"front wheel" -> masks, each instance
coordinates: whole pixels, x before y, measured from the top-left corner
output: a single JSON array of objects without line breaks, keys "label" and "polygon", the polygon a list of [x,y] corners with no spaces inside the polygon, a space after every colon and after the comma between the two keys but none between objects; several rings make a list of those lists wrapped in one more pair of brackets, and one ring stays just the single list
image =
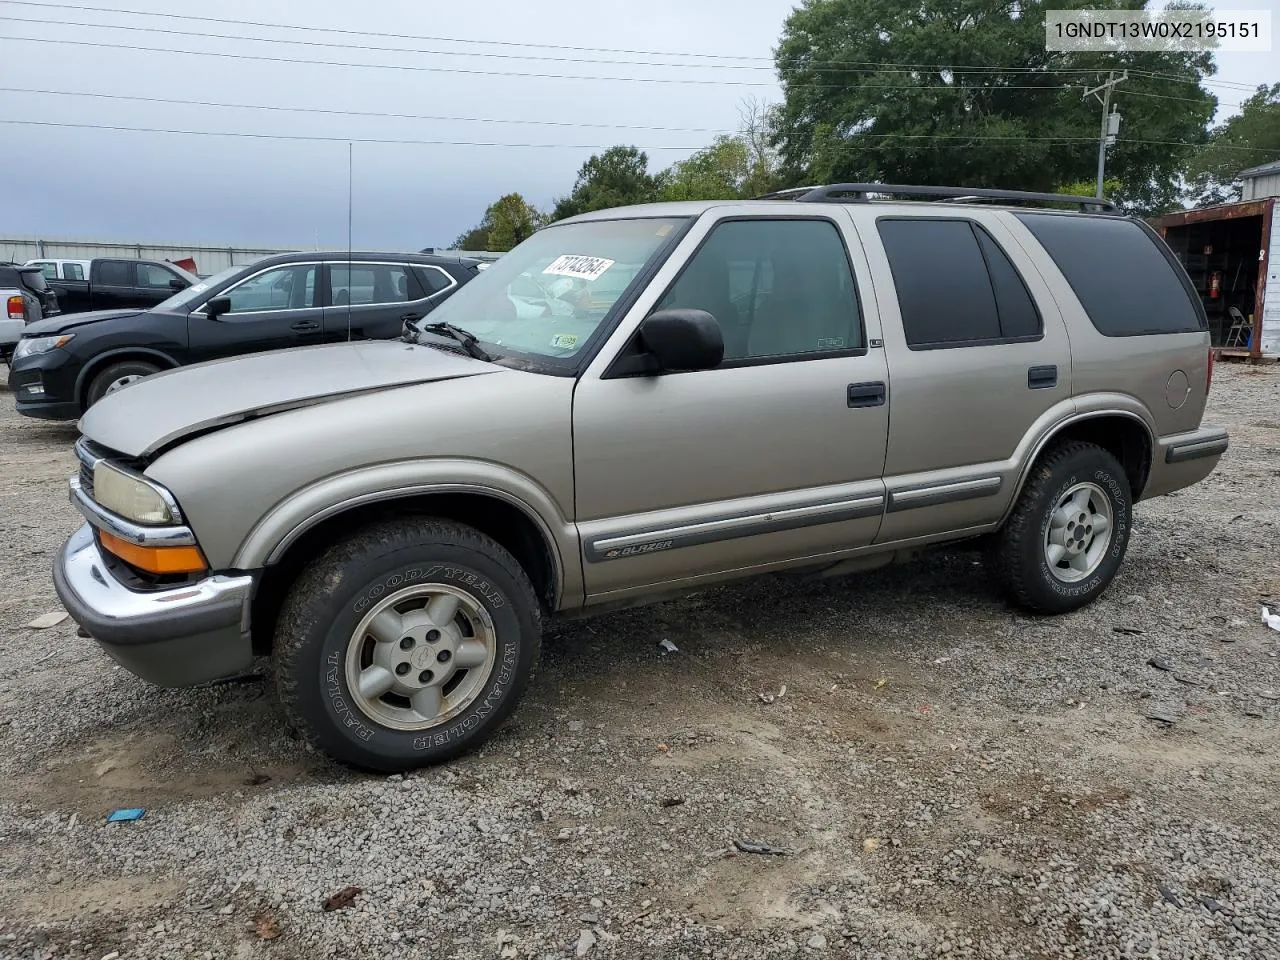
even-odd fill
[{"label": "front wheel", "polygon": [[109,365],[97,374],[90,383],[86,396],[86,410],[107,395],[159,371],[159,366],[142,361],[129,360]]},{"label": "front wheel", "polygon": [[1130,534],[1132,499],[1127,475],[1113,455],[1097,445],[1070,441],[1051,450],[1036,463],[1008,522],[998,535],[994,550],[996,571],[1013,601],[1036,613],[1063,613],[1088,605],[1110,585],[1123,559]]},{"label": "front wheel", "polygon": [[515,559],[496,542],[468,527],[446,521],[421,519],[378,524],[329,550],[304,571],[289,593],[279,618],[275,644],[277,686],[285,712],[315,747],[344,763],[381,772],[402,771],[451,758],[483,742],[514,708],[533,674],[540,644],[540,609],[530,581]]}]

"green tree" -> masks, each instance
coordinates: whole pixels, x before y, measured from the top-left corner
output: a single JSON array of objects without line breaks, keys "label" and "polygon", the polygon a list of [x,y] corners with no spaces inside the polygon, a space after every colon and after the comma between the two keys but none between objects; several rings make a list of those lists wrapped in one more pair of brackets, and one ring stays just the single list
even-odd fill
[{"label": "green tree", "polygon": [[1211,131],[1207,145],[1199,151],[1191,162],[1188,174],[1192,194],[1201,205],[1239,200],[1242,187],[1238,175],[1241,170],[1280,159],[1280,82],[1269,87],[1262,86],[1243,104],[1241,110]]},{"label": "green tree", "polygon": [[500,252],[508,251],[533,234],[545,218],[518,193],[511,193],[500,198],[488,207],[480,224],[474,228],[460,235],[455,243],[455,249]]},{"label": "green tree", "polygon": [[634,146],[615,146],[600,154],[591,156],[580,169],[572,193],[558,200],[551,215],[551,220],[559,220],[587,212],[619,206],[650,202],[655,199],[658,188],[657,179],[648,172],[648,156]]},{"label": "green tree", "polygon": [[660,199],[673,201],[730,199],[742,197],[751,170],[747,144],[741,137],[720,136],[708,147],[673,165],[658,176],[658,195]]},{"label": "green tree", "polygon": [[1045,51],[1045,9],[1074,7],[1140,9],[1144,0],[805,0],[787,21],[775,56],[785,95],[775,138],[785,167],[818,182],[853,180],[1048,190],[1057,184],[1089,179],[1095,172],[1101,106],[1081,93],[1115,69],[1131,72],[1114,97],[1124,119],[1119,142],[1109,150],[1108,168],[1125,186],[1120,200],[1140,213],[1166,209],[1178,203],[1178,179],[1215,108],[1215,100],[1199,83],[1215,69],[1210,53],[1055,53]]},{"label": "green tree", "polygon": [[[1096,178],[1092,180],[1082,180],[1060,185],[1053,189],[1054,193],[1078,196],[1092,197],[1096,195]],[[1103,185],[1103,194],[1105,198],[1110,199],[1123,192],[1123,186],[1118,179],[1104,178]]]}]

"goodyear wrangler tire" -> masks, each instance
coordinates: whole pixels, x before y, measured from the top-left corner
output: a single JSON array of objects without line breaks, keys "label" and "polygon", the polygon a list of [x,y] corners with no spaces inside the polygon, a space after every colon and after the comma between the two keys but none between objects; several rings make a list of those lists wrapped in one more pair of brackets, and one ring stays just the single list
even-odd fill
[{"label": "goodyear wrangler tire", "polygon": [[449,759],[484,742],[512,711],[532,677],[540,644],[540,608],[528,577],[511,555],[493,540],[468,527],[442,520],[418,519],[378,524],[331,548],[300,575],[283,604],[275,640],[275,668],[279,697],[288,717],[315,747],[347,765],[384,772],[401,771]]},{"label": "goodyear wrangler tire", "polygon": [[1123,560],[1131,529],[1132,496],[1127,476],[1118,461],[1102,447],[1082,442],[1067,442],[1052,449],[1036,463],[1005,527],[1000,531],[995,547],[995,566],[1004,587],[1016,603],[1032,612],[1054,614],[1075,610],[1092,602],[1109,586]]}]

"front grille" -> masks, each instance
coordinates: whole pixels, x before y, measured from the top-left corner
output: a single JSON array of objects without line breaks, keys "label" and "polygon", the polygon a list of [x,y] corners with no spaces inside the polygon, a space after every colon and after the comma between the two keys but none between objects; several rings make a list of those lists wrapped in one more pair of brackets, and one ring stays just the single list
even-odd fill
[{"label": "front grille", "polygon": [[92,499],[94,495],[94,473],[91,467],[87,464],[81,462],[79,473],[79,477],[81,488],[85,495]]}]

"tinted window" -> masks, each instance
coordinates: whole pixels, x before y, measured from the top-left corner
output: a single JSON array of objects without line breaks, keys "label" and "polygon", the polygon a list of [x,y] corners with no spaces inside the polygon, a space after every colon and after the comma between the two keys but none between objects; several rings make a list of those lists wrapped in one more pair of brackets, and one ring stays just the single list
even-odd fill
[{"label": "tinted window", "polygon": [[656,309],[687,308],[706,310],[717,319],[725,337],[725,360],[793,356],[846,350],[863,347],[861,321],[853,279],[842,240],[834,224],[824,220],[763,219],[727,222],[717,226],[658,305]]},{"label": "tinted window", "polygon": [[1156,333],[1192,332],[1204,329],[1196,306],[1175,267],[1150,235],[1134,222],[1116,218],[1072,216],[1044,214],[1016,214],[1056,262],[1097,330],[1108,337]]},{"label": "tinted window", "polygon": [[430,296],[440,292],[452,286],[454,280],[443,270],[437,267],[420,265],[412,268],[425,290],[425,295]]},{"label": "tinted window", "polygon": [[170,289],[170,281],[177,279],[175,274],[158,265],[145,263],[138,263],[137,268],[138,277],[137,282],[138,287],[161,289]]},{"label": "tinted window", "polygon": [[1002,336],[1006,339],[1035,338],[1042,334],[1042,320],[1022,278],[1006,254],[986,231],[974,223],[972,226],[985,258],[996,302]]},{"label": "tinted window", "polygon": [[84,275],[83,266],[78,263],[65,263],[62,267],[64,279],[71,280],[80,281],[84,279]]},{"label": "tinted window", "polygon": [[876,224],[890,262],[907,341],[911,347],[996,341],[1002,338],[995,298],[982,253],[968,220],[896,220],[882,219]]},{"label": "tinted window", "polygon": [[370,264],[342,264],[329,264],[330,288],[330,303],[334,305],[362,305],[406,302],[410,300],[408,274],[402,265]]},{"label": "tinted window", "polygon": [[231,313],[307,308],[313,304],[316,264],[300,264],[283,266],[257,275],[230,289],[224,294],[230,298],[232,306]]},{"label": "tinted window", "polygon": [[132,264],[126,261],[103,261],[98,264],[96,283],[115,286],[133,286]]}]

